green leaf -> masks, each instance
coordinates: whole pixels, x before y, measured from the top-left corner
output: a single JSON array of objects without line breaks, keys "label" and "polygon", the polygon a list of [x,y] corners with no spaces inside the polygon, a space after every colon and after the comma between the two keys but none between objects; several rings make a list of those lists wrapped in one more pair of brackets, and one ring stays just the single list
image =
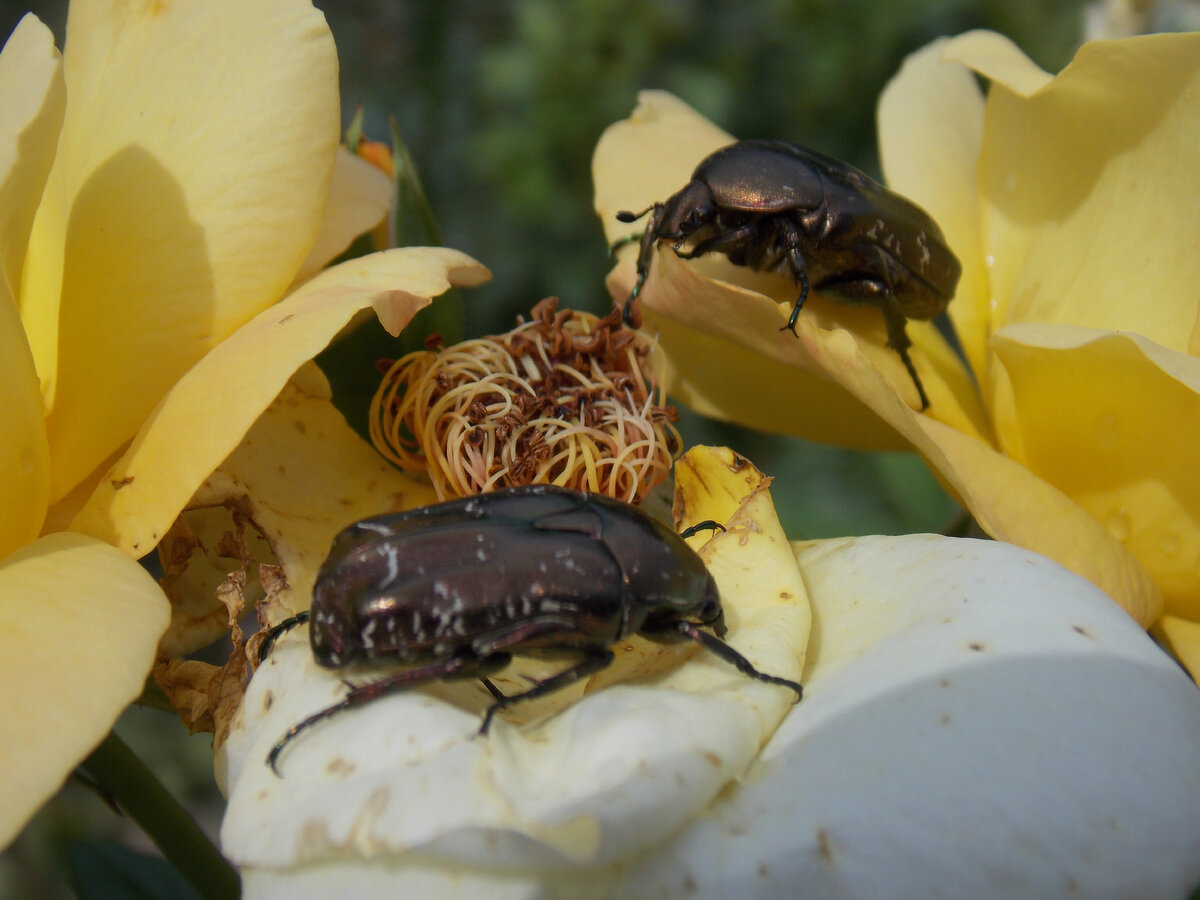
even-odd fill
[{"label": "green leaf", "polygon": [[98,841],[74,844],[68,852],[68,873],[71,886],[81,900],[194,900],[200,900],[200,896],[187,881],[172,865],[162,858],[136,852],[113,842]]}]

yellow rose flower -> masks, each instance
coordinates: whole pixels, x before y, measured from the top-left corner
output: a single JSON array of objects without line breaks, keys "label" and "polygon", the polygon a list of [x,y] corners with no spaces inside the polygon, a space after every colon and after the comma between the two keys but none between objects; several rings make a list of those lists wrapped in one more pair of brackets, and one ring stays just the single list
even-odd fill
[{"label": "yellow rose flower", "polygon": [[452,280],[467,284],[487,277],[483,269],[455,251],[393,251],[343,265],[311,280],[281,303],[290,285],[318,270],[356,234],[374,225],[387,210],[388,179],[337,148],[339,113],[336,48],[321,14],[300,0],[126,4],[79,0],[71,4],[65,56],[60,57],[48,30],[31,15],[22,20],[0,54],[0,467],[6,513],[0,521],[0,663],[7,688],[0,716],[1,845],[6,845],[140,692],[170,611],[164,594],[135,559],[150,551],[210,472],[226,457],[291,376],[361,309],[372,305],[393,331]]},{"label": "yellow rose flower", "polygon": [[[1200,671],[1200,495],[1191,462],[1200,436],[1200,360],[1196,359],[1200,228],[1192,208],[1200,127],[1200,35],[1158,35],[1087,44],[1057,78],[1036,69],[1008,40],[989,33],[973,33],[929,46],[911,57],[881,99],[879,118],[883,164],[890,185],[931,212],[965,269],[949,311],[962,344],[965,364],[930,323],[909,322],[914,361],[933,403],[925,414],[917,413],[916,390],[886,341],[880,314],[815,295],[800,318],[798,339],[777,330],[796,299],[792,281],[747,271],[716,255],[688,264],[660,247],[642,296],[648,322],[679,369],[669,391],[705,413],[756,427],[869,448],[913,446],[990,535],[1047,555],[1100,586],[1145,627],[1156,621],[1192,672]],[[630,231],[614,214],[664,199],[685,184],[698,160],[732,139],[668,94],[647,93],[632,117],[605,132],[595,155],[596,205],[613,241]],[[608,283],[614,297],[623,301],[634,284],[634,254],[625,250]],[[992,80],[985,99],[972,70]]]}]

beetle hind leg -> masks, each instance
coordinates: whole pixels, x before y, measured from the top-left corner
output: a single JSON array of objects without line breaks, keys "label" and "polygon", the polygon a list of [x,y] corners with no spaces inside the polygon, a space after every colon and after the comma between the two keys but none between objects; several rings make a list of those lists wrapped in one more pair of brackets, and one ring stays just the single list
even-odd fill
[{"label": "beetle hind leg", "polygon": [[506,666],[511,660],[511,653],[497,652],[480,658],[473,655],[462,655],[434,663],[409,669],[359,686],[353,686],[341,700],[316,712],[290,728],[272,748],[267,757],[267,763],[279,777],[278,760],[283,751],[299,734],[345,710],[357,707],[391,693],[414,688],[442,679],[474,677],[484,677]]}]

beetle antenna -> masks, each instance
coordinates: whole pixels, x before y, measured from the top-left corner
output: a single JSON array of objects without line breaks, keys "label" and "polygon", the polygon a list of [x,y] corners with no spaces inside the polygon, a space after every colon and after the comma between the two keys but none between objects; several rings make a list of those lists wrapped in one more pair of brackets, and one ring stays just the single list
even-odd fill
[{"label": "beetle antenna", "polygon": [[616,218],[623,223],[631,223],[636,221],[644,216],[653,210],[657,204],[652,204],[648,207],[639,213],[634,213],[630,211],[620,211],[616,213]]},{"label": "beetle antenna", "polygon": [[281,621],[267,631],[265,637],[258,650],[258,665],[263,663],[278,637],[295,627],[310,620],[310,610],[305,610]]},{"label": "beetle antenna", "polygon": [[800,683],[761,672],[757,669],[743,656],[726,643],[705,631],[693,622],[679,621],[671,624],[683,635],[695,641],[736,668],[745,675],[764,682],[789,688],[797,694],[796,703],[803,697],[803,688]]}]

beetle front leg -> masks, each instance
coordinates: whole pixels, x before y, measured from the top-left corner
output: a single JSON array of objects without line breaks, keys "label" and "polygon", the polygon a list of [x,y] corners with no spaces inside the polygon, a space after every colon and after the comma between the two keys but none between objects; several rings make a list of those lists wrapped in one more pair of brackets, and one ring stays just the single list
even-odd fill
[{"label": "beetle front leg", "polygon": [[796,325],[803,306],[810,292],[810,286],[807,274],[807,264],[800,249],[801,236],[799,231],[793,223],[785,219],[781,219],[778,224],[782,244],[785,249],[785,258],[800,292],[787,321],[779,330],[789,330],[797,339]]},{"label": "beetle front leg", "polygon": [[263,663],[277,638],[298,625],[308,622],[310,618],[310,610],[305,610],[293,616],[284,619],[268,630],[263,641],[259,646],[257,657],[258,666]]},{"label": "beetle front leg", "polygon": [[390,693],[415,688],[441,679],[475,677],[482,678],[505,667],[511,660],[511,653],[497,652],[481,658],[466,654],[420,667],[409,669],[363,685],[352,687],[340,701],[316,712],[290,728],[271,750],[266,761],[276,775],[281,777],[277,764],[280,755],[289,743],[301,733],[315,725],[345,710],[362,705]]},{"label": "beetle front leg", "polygon": [[519,702],[550,694],[566,687],[585,677],[605,668],[614,661],[615,655],[610,650],[589,650],[579,663],[545,680],[538,682],[530,689],[521,693],[509,696],[501,696],[490,706],[485,715],[479,731],[479,735],[486,735],[495,714],[500,711]]},{"label": "beetle front leg", "polygon": [[642,634],[652,639],[667,638],[682,636],[698,643],[733,666],[742,673],[757,680],[789,688],[797,694],[797,702],[803,697],[803,688],[800,683],[761,672],[747,659],[722,640],[710,634],[695,623],[683,620],[666,623],[654,631],[643,630]]},{"label": "beetle front leg", "polygon": [[[646,229],[642,234],[636,266],[637,278],[635,285],[622,309],[622,320],[627,326],[636,327],[641,324],[634,321],[633,305],[639,294],[648,276],[653,250],[659,239],[658,230],[662,217],[664,208],[662,203],[656,203],[639,213],[618,212],[617,219],[627,223],[635,221],[648,213],[650,214]],[[619,245],[613,244],[614,249]]]},{"label": "beetle front leg", "polygon": [[[728,253],[749,242],[756,240],[759,235],[759,229],[753,224],[748,223],[736,228],[716,234],[698,243],[691,249],[686,251],[675,248],[676,254],[683,259],[692,259],[701,257],[712,252],[721,252]],[[686,237],[679,242],[685,241]]]}]

